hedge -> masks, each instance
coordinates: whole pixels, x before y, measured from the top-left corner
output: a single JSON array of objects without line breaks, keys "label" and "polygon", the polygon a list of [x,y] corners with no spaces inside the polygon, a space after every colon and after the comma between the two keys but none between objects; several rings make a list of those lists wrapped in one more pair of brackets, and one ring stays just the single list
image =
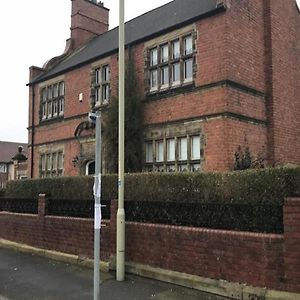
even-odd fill
[{"label": "hedge", "polygon": [[[161,201],[201,203],[222,203],[222,202],[234,204],[240,203],[247,204],[267,204],[282,205],[285,197],[294,196],[300,196],[300,167],[282,167],[280,168],[271,168],[223,173],[150,173],[125,174],[125,200],[130,201]],[[82,177],[67,177],[36,179],[21,181],[14,181],[8,182],[5,194],[5,197],[14,198],[29,198],[36,199],[39,193],[44,193],[53,199],[70,200],[93,200],[92,188],[94,179],[90,176]],[[117,198],[117,175],[106,175],[102,177],[102,200],[109,200]]]},{"label": "hedge", "polygon": [[4,196],[5,194],[5,189],[4,188],[0,188],[0,197]]}]

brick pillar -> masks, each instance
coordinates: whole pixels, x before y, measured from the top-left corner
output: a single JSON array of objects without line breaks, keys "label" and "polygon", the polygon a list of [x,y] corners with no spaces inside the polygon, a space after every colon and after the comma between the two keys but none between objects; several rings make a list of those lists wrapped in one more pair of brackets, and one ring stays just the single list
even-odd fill
[{"label": "brick pillar", "polygon": [[46,196],[45,194],[39,194],[38,203],[38,215],[40,218],[44,218],[46,214],[46,207],[47,203]]},{"label": "brick pillar", "polygon": [[291,292],[300,293],[300,198],[286,198],[284,206],[284,216],[283,214],[284,222],[284,265],[285,269],[286,289]]}]

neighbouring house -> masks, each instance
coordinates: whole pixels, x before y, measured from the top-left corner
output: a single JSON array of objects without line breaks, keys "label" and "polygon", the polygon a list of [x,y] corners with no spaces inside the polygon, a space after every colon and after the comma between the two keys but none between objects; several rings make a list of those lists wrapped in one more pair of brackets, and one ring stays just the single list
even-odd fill
[{"label": "neighbouring house", "polygon": [[[143,170],[148,171],[223,171],[233,169],[234,155],[238,148],[248,148],[252,156],[263,158],[268,165],[300,164],[300,14],[295,0],[174,0],[126,23],[126,48],[132,49],[143,110]],[[31,66],[30,71],[30,96],[28,176],[33,178],[64,175],[71,176],[94,173],[94,152],[95,136],[94,129],[87,121],[88,112],[97,108],[108,109],[111,98],[118,95],[118,27],[108,31],[108,19],[109,11],[102,2],[83,0],[72,0],[71,35],[63,54],[50,60],[41,68]]]},{"label": "neighbouring house", "polygon": [[21,143],[8,142],[0,141],[0,188],[5,188],[7,181],[14,180],[23,179],[27,178],[27,144]]}]

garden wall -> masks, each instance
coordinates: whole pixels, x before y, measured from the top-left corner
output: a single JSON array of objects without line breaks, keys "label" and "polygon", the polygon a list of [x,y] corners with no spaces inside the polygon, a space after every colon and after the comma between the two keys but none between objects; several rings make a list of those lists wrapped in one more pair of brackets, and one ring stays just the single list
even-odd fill
[{"label": "garden wall", "polygon": [[[220,279],[279,290],[283,290],[300,293],[300,198],[285,199],[284,212],[284,234],[264,234],[234,231],[216,230],[188,227],[130,222],[126,222],[126,261],[134,262],[170,270],[187,273],[209,278]],[[4,212],[0,212],[0,238],[27,244],[31,246],[74,254],[84,257],[93,257],[93,220],[87,219],[45,216],[45,197],[39,197],[39,215],[27,215]],[[101,258],[107,261],[115,255],[115,246],[116,218],[117,202],[113,201],[111,207],[111,219],[103,221],[101,232]]]}]

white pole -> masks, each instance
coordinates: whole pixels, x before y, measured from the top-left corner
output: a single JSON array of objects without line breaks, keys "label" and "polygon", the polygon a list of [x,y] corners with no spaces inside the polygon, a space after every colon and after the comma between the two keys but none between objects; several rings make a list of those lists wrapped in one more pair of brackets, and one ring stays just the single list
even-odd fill
[{"label": "white pole", "polygon": [[119,0],[119,167],[118,196],[117,226],[117,230],[116,269],[116,277],[117,281],[124,281],[125,277],[125,221],[124,198],[124,113],[125,101],[124,97],[125,89],[125,66],[124,59],[125,61],[124,30],[124,0]]},{"label": "white pole", "polygon": [[101,216],[101,112],[97,111],[95,115],[96,119],[96,129],[95,140],[96,138],[95,147],[95,169],[94,190],[95,205],[94,210],[94,300],[100,300],[100,238]]}]

